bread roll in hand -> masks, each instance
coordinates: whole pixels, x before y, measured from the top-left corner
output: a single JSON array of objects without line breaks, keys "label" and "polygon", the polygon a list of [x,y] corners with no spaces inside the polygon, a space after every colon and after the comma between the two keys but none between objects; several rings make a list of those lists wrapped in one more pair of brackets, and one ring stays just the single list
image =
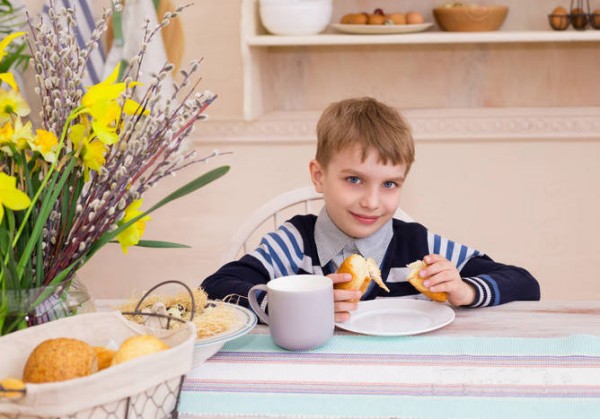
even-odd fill
[{"label": "bread roll in hand", "polygon": [[419,260],[409,264],[406,266],[411,269],[407,277],[408,282],[414,286],[419,292],[425,295],[435,301],[442,302],[447,302],[447,294],[444,292],[433,292],[423,285],[424,279],[419,276],[419,272],[427,266],[424,262]]},{"label": "bread roll in hand", "polygon": [[353,254],[345,259],[338,269],[336,273],[348,273],[352,275],[352,280],[345,282],[337,283],[333,286],[337,289],[360,290],[361,295],[366,291],[372,279],[380,286],[388,292],[390,291],[382,280],[380,271],[375,261],[371,258],[365,258],[357,254]]}]

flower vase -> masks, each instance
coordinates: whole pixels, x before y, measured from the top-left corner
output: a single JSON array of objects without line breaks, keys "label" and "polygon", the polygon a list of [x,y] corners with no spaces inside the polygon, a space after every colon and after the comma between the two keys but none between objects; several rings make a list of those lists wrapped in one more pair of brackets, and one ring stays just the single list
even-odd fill
[{"label": "flower vase", "polygon": [[1,329],[1,335],[25,328],[45,323],[62,318],[85,312],[95,311],[95,304],[85,285],[75,276],[69,281],[53,286],[46,286],[35,288],[11,290],[7,290],[8,308],[7,314]]}]

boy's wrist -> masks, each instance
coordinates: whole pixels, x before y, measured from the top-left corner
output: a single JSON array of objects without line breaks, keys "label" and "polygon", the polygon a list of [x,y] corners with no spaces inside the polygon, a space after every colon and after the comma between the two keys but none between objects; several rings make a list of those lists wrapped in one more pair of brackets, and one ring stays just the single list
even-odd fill
[{"label": "boy's wrist", "polygon": [[451,301],[450,302],[457,306],[470,306],[474,305],[477,300],[478,302],[478,293],[477,289],[473,285],[463,281],[463,285],[464,285],[462,289],[460,298],[455,302],[458,304],[455,304]]}]

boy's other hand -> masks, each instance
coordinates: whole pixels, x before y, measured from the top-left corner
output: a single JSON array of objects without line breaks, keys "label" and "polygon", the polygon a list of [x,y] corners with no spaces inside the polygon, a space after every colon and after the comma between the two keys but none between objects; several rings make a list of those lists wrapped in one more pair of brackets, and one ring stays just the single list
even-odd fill
[{"label": "boy's other hand", "polygon": [[[356,310],[361,294],[359,290],[352,290],[334,289],[334,300],[335,322],[343,322],[348,320],[351,316],[350,311]],[[347,282],[352,279],[352,275],[347,273],[334,273],[327,276],[332,279],[334,284],[338,283]]]},{"label": "boy's other hand", "polygon": [[467,305],[472,304],[476,296],[475,291],[472,286],[463,281],[454,263],[442,256],[437,254],[431,254],[424,257],[424,261],[428,266],[419,273],[420,277],[425,279],[423,285],[427,287],[433,292],[446,292],[450,303],[455,306]]}]

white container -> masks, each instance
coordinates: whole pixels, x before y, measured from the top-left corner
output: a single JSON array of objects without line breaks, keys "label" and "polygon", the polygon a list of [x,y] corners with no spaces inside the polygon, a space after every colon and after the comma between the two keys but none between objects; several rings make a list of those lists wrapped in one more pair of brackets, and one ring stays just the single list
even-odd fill
[{"label": "white container", "polygon": [[330,23],[333,9],[332,0],[259,0],[259,12],[263,25],[270,33],[278,35],[311,35],[319,33],[325,29]]}]

